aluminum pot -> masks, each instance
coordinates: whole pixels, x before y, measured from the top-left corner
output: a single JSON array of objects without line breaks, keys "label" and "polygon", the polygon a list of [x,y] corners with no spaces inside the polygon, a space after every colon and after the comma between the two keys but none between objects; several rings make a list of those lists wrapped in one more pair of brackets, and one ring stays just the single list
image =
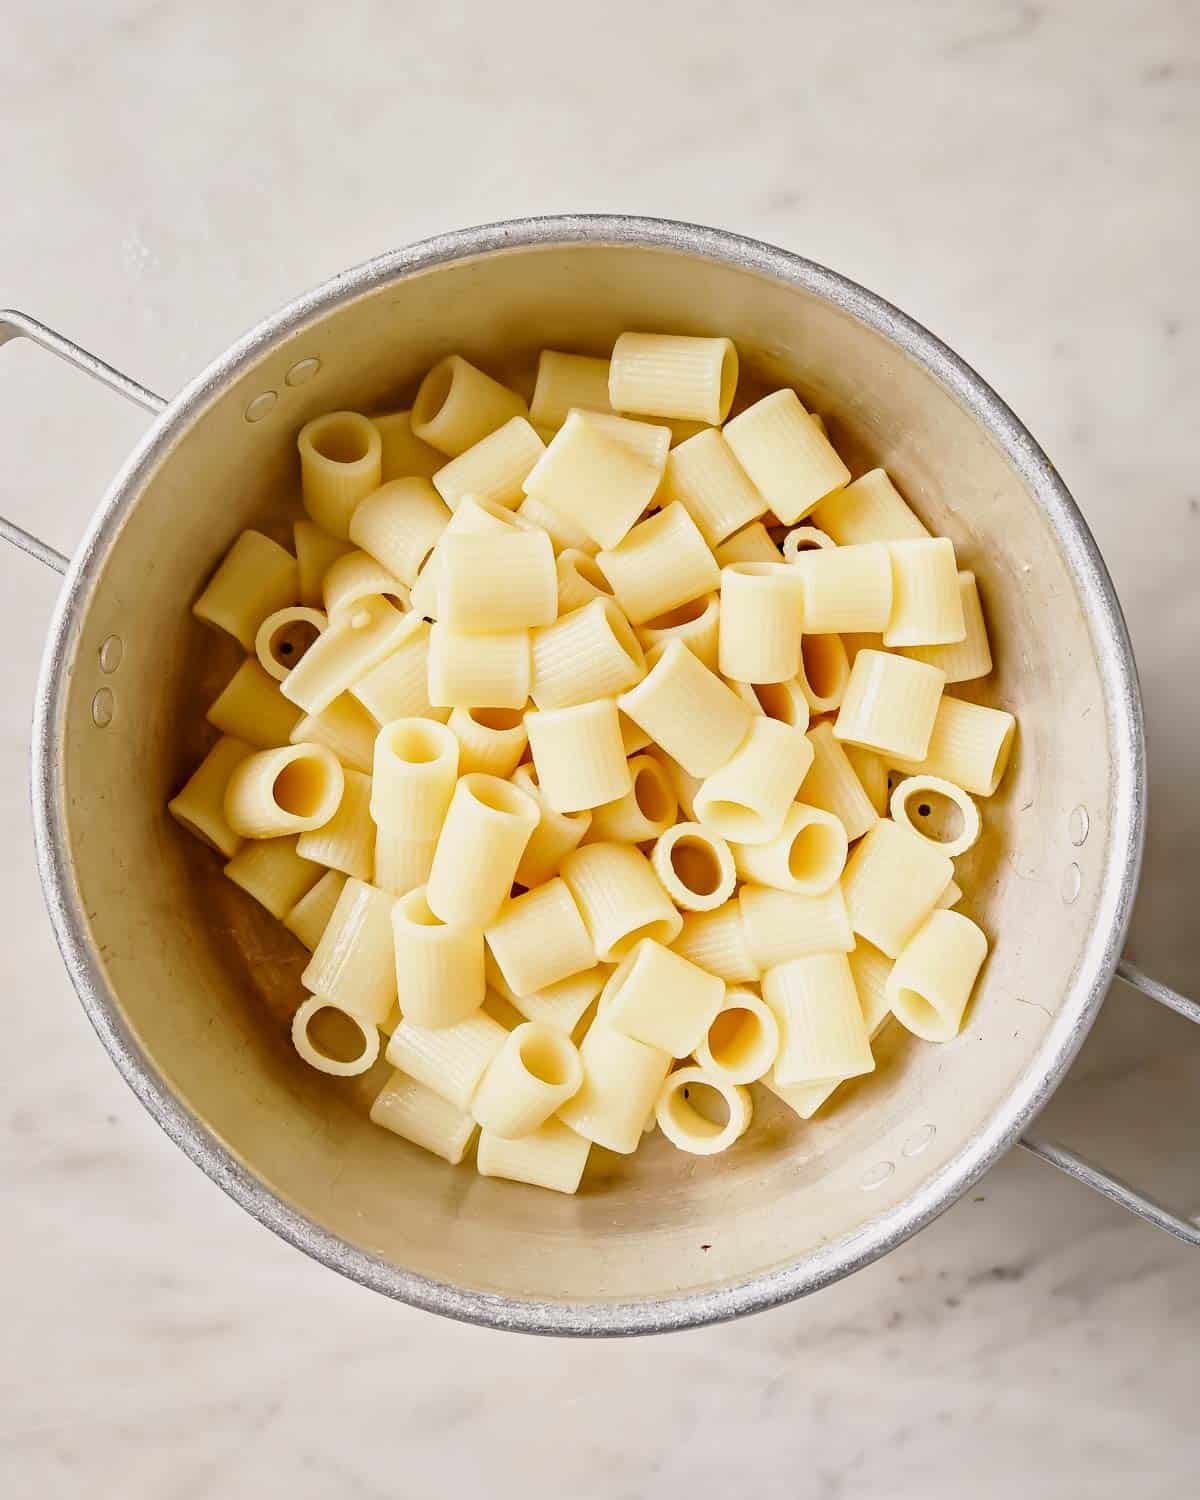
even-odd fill
[{"label": "aluminum pot", "polygon": [[[699,1325],[787,1302],[866,1265],[935,1218],[1017,1140],[1188,1242],[1200,1243],[1198,1228],[1028,1130],[1090,1029],[1116,969],[1136,887],[1146,813],[1142,717],[1132,653],[1113,587],[1085,523],[1045,455],[996,394],[938,340],[881,299],[806,259],[727,233],[659,220],[592,216],[528,219],[462,231],[383,256],[328,282],[259,325],[168,403],[21,313],[0,315],[0,341],[25,335],[114,387],[155,415],[70,562],[8,522],[3,533],[66,575],[44,658],[33,725],[33,793],[40,872],[60,947],[86,1012],[128,1083],[167,1133],[241,1205],[301,1250],[380,1292],[456,1318],[512,1329],[569,1334],[648,1333]],[[397,406],[431,362],[455,349],[497,370],[546,346],[601,352],[626,327],[732,335],[757,379],[797,385],[855,471],[880,463],[983,581],[998,665],[978,694],[1019,714],[1020,742],[1003,790],[986,804],[985,837],[961,863],[961,885],[995,945],[963,1034],[940,1048],[885,1031],[875,1075],[847,1087],[841,1107],[806,1124],[769,1100],[737,1148],[715,1159],[681,1158],[658,1136],[631,1160],[602,1154],[586,1192],[568,1199],[452,1170],[368,1123],[365,1104],[379,1079],[335,1083],[300,1064],[286,1038],[303,958],[288,935],[221,876],[218,860],[169,821],[163,806],[206,747],[202,712],[237,660],[189,615],[189,602],[238,530],[255,523],[284,538],[297,496],[296,430],[319,411]],[[1196,1021],[1200,1008],[1123,966],[1125,977]]]}]

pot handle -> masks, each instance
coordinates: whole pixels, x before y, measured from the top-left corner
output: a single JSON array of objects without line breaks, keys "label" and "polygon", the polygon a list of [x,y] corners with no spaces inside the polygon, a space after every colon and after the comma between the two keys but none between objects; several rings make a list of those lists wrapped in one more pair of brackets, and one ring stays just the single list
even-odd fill
[{"label": "pot handle", "polygon": [[[0,310],[0,346],[18,338],[26,338],[124,396],[128,400],[157,415],[167,404],[165,399],[152,392],[94,355],[35,319],[18,310]],[[57,573],[64,574],[69,564],[68,558],[24,528],[0,516],[0,538],[21,549]]]},{"label": "pot handle", "polygon": [[[1036,1134],[1028,1134],[1019,1141],[1023,1147],[1141,1218],[1193,1246],[1200,1247],[1200,1225],[1176,1214],[1122,1180],[1108,1173],[1055,1142]],[[1118,975],[1137,990],[1195,1023],[1200,1025],[1200,1005],[1148,976],[1124,957],[1117,966]]]}]

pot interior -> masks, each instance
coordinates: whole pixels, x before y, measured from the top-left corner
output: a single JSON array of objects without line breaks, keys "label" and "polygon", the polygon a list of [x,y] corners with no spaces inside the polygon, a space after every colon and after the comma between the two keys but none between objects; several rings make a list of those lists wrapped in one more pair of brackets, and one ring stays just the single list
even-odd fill
[{"label": "pot interior", "polygon": [[[54,710],[67,848],[89,934],[121,1020],[166,1086],[281,1203],[381,1263],[367,1278],[395,1290],[392,1266],[468,1290],[553,1303],[641,1301],[726,1289],[787,1266],[816,1267],[822,1250],[904,1207],[933,1204],[955,1157],[991,1126],[1088,1006],[1126,857],[1128,778],[1114,770],[1124,711],[1101,665],[1102,630],[1085,604],[1086,574],[1001,446],[937,377],[849,307],[757,268],[652,245],[580,242],[521,245],[393,274],[337,306],[314,303],[296,328],[267,341],[165,418],[171,436],[127,483],[120,530],[98,548],[94,577],[82,586]],[[163,808],[214,738],[202,714],[239,662],[237,648],[191,619],[189,604],[236,533],[252,524],[291,546],[290,519],[299,514],[296,430],[327,409],[386,410],[408,405],[422,371],[452,350],[517,383],[529,380],[539,347],[603,353],[624,328],[731,334],[748,372],[763,385],[794,384],[856,473],[882,463],[933,530],[948,535],[980,580],[997,666],[991,679],[953,691],[1013,710],[1021,720],[1016,752],[1001,793],[983,803],[984,837],[958,864],[966,911],[984,926],[994,947],[962,1035],[944,1047],[913,1042],[894,1025],[879,1042],[876,1074],[842,1089],[836,1105],[806,1124],[764,1094],[750,1132],[730,1152],[709,1160],[678,1154],[656,1133],[632,1159],[595,1150],[582,1193],[571,1199],[453,1169],[368,1123],[367,1108],[387,1068],[353,1081],[321,1077],[297,1060],[287,1034],[306,954],[284,929],[222,877],[220,860],[176,827]],[[102,671],[101,648],[113,636],[122,643],[119,669]],[[112,692],[111,722],[98,726],[92,704],[100,689]],[[304,384],[289,384],[288,372],[313,359],[320,367]]]}]

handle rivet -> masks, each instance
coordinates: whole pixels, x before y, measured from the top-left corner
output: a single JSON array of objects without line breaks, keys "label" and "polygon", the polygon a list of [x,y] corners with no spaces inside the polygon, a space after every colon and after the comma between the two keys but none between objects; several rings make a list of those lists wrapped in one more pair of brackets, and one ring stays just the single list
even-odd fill
[{"label": "handle rivet", "polygon": [[1082,882],[1080,867],[1077,863],[1071,862],[1064,871],[1061,886],[1061,897],[1064,903],[1068,905],[1073,904],[1080,894]]},{"label": "handle rivet", "polygon": [[92,700],[91,711],[93,721],[97,727],[104,728],[111,724],[114,716],[115,706],[115,699],[112,690],[107,687],[101,687],[95,694]]},{"label": "handle rivet", "polygon": [[300,386],[313,378],[319,371],[321,367],[321,360],[316,357],[309,357],[294,364],[285,374],[285,383],[290,387]]},{"label": "handle rivet", "polygon": [[252,399],[244,410],[244,419],[249,423],[258,422],[268,415],[278,401],[278,393],[273,390],[269,390]]},{"label": "handle rivet", "polygon": [[102,673],[110,675],[117,671],[123,658],[123,643],[120,637],[115,635],[111,635],[101,644],[98,655],[99,666]]},{"label": "handle rivet", "polygon": [[1090,820],[1088,812],[1085,806],[1081,804],[1075,807],[1069,816],[1068,825],[1068,832],[1071,843],[1076,847],[1081,847],[1087,840],[1090,830]]},{"label": "handle rivet", "polygon": [[869,1191],[879,1187],[891,1177],[895,1170],[895,1163],[889,1160],[883,1160],[867,1170],[859,1182],[860,1190]]}]

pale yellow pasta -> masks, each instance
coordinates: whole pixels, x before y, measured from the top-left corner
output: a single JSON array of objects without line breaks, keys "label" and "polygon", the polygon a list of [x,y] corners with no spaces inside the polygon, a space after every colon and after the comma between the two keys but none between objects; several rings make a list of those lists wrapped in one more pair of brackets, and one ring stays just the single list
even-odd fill
[{"label": "pale yellow pasta", "polygon": [[734,897],[713,910],[690,911],[685,914],[679,935],[672,944],[674,951],[732,984],[757,981],[761,970],[751,955],[739,900]]},{"label": "pale yellow pasta", "polygon": [[437,844],[436,838],[414,839],[408,836],[402,827],[384,823],[376,828],[374,852],[374,884],[395,896],[402,896],[427,883],[432,866]]},{"label": "pale yellow pasta", "polygon": [[783,1102],[801,1118],[806,1120],[812,1117],[840,1086],[844,1079],[828,1079],[807,1083],[783,1085],[777,1081],[773,1069],[760,1080],[764,1087]]},{"label": "pale yellow pasta", "polygon": [[355,549],[351,542],[331,536],[312,520],[296,520],[293,525],[294,548],[297,564],[300,603],[308,607],[322,606],[324,579],[330,567],[341,558]]},{"label": "pale yellow pasta", "polygon": [[619,606],[611,599],[598,597],[532,633],[530,642],[532,671],[530,694],[540,709],[572,707],[599,698],[610,698],[637,683],[645,673],[645,656],[641,645]]},{"label": "pale yellow pasta", "polygon": [[790,525],[804,518],[832,491],[847,484],[851,474],[823,433],[812,423],[794,391],[785,388],[764,397],[725,425],[724,437],[753,484],[782,523]]},{"label": "pale yellow pasta", "polygon": [[790,530],[783,540],[782,550],[785,561],[792,563],[813,551],[835,549],[837,545],[829,535],[815,526],[799,526]]},{"label": "pale yellow pasta", "polygon": [[[348,1077],[366,1072],[376,1061],[381,1046],[378,1028],[323,995],[312,995],[302,1003],[293,1016],[291,1032],[294,1047],[302,1059],[317,1070],[333,1076]],[[346,1052],[349,1056],[337,1057],[334,1052]]]},{"label": "pale yellow pasta", "polygon": [[411,600],[413,611],[435,619],[438,614],[438,588],[440,581],[442,548],[451,537],[467,534],[480,535],[498,535],[534,529],[520,522],[514,511],[495,502],[467,495],[460,500],[439,540],[425,562],[412,589]]},{"label": "pale yellow pasta", "polygon": [[719,669],[724,677],[750,683],[782,683],[796,677],[801,663],[801,585],[794,569],[785,564],[749,562],[732,564],[721,569],[719,652]]},{"label": "pale yellow pasta", "polygon": [[819,413],[813,412],[809,412],[809,419],[821,434],[827,436],[828,430],[825,420]]},{"label": "pale yellow pasta", "polygon": [[763,514],[768,503],[753,485],[719,430],[714,427],[705,429],[671,450],[667,458],[662,491],[664,498],[681,503],[691,516],[709,546],[716,547]]},{"label": "pale yellow pasta", "polygon": [[702,1067],[688,1066],[672,1073],[665,1082],[656,1103],[656,1120],[665,1137],[679,1149],[693,1155],[714,1155],[732,1146],[749,1127],[753,1113],[752,1097],[748,1089]]},{"label": "pale yellow pasta", "polygon": [[556,877],[504,903],[485,933],[487,946],[517,1004],[523,998],[595,966],[596,956],[589,933],[567,883]]},{"label": "pale yellow pasta", "polygon": [[887,814],[889,795],[888,767],[885,760],[875,752],[853,744],[846,744],[843,748],[846,757],[876,813],[882,816]]},{"label": "pale yellow pasta", "polygon": [[391,480],[363,499],[355,510],[349,524],[349,536],[356,546],[366,552],[390,574],[411,588],[426,560],[445,531],[450,519],[450,511],[428,478],[409,477]]},{"label": "pale yellow pasta", "polygon": [[452,631],[490,634],[548,625],[557,619],[558,595],[554,553],[548,536],[542,531],[521,532],[514,530],[493,535],[461,534],[447,536],[439,549],[440,566],[437,596],[437,619]]},{"label": "pale yellow pasta", "polygon": [[738,354],[731,339],[716,337],[699,337],[630,332],[621,334],[614,344],[609,367],[609,398],[614,410],[718,424],[724,421],[734,397],[738,378]]},{"label": "pale yellow pasta", "polygon": [[720,572],[710,550],[688,512],[676,501],[635,526],[616,548],[602,550],[595,559],[628,617],[636,626],[710,592],[719,585]]},{"label": "pale yellow pasta", "polygon": [[597,597],[611,598],[611,588],[592,555],[586,550],[573,547],[562,551],[556,560],[560,617],[573,612]]},{"label": "pale yellow pasta", "polygon": [[772,1075],[783,1086],[859,1076],[874,1070],[875,1064],[861,1006],[845,952],[808,954],[768,968],[763,974],[762,993],[780,1025],[780,1045]]},{"label": "pale yellow pasta", "polygon": [[661,479],[661,470],[589,421],[584,413],[572,412],[524,483],[524,490],[583,528],[592,539],[604,547],[615,547],[633,526],[651,500]]},{"label": "pale yellow pasta", "polygon": [[331,613],[329,626],[313,643],[280,687],[284,696],[310,714],[322,712],[337,697],[384,659],[403,642],[406,632],[404,616],[381,595],[368,595],[340,614]]},{"label": "pale yellow pasta", "polygon": [[477,1127],[474,1117],[397,1069],[376,1098],[368,1115],[372,1122],[454,1165],[462,1163]]},{"label": "pale yellow pasta", "polygon": [[889,755],[889,763],[903,772],[943,777],[976,796],[990,796],[995,792],[1007,767],[1016,733],[1016,721],[1010,713],[942,695],[927,748],[921,760],[911,760]]},{"label": "pale yellow pasta", "polygon": [[747,883],[740,888],[738,898],[748,951],[756,968],[761,972],[775,964],[816,953],[849,952],[855,944],[842,888],[837,884],[821,894],[805,895]]},{"label": "pale yellow pasta", "polygon": [[618,710],[618,716],[623,748],[627,757],[631,757],[637,753],[652,746],[652,742],[648,734],[625,715]]},{"label": "pale yellow pasta", "polygon": [[796,801],[788,808],[779,834],[769,842],[758,844],[732,843],[732,855],[738,877],[743,881],[806,895],[818,895],[829,889],[840,877],[847,858],[848,844],[844,826],[834,813]]},{"label": "pale yellow pasta", "polygon": [[438,470],[433,477],[433,485],[452,511],[467,494],[515,509],[522,499],[524,481],[545,451],[545,445],[525,416],[515,416]]},{"label": "pale yellow pasta", "polygon": [[311,743],[323,745],[332,751],[344,767],[366,773],[371,772],[374,747],[378,726],[372,716],[349,693],[343,693],[319,714],[301,716],[293,727],[289,737],[292,743]]},{"label": "pale yellow pasta", "polygon": [[939,898],[936,905],[937,909],[950,909],[958,905],[964,899],[964,893],[954,880],[951,880]]},{"label": "pale yellow pasta", "polygon": [[280,609],[296,604],[299,597],[299,577],[296,559],[284,548],[258,531],[246,530],[237,537],[193,606],[195,617],[230,634],[249,652],[254,652],[257,632],[263,621]]},{"label": "pale yellow pasta", "polygon": [[848,758],[848,749],[835,738],[832,724],[823,720],[808,731],[808,738],[814,753],[813,762],[801,786],[800,797],[802,801],[831,813],[843,823],[848,840],[852,842],[860,837],[877,821],[879,814]]},{"label": "pale yellow pasta", "polygon": [[802,636],[800,666],[796,680],[812,714],[832,712],[841,706],[849,681],[851,669],[847,653],[840,637],[835,634],[808,634]]},{"label": "pale yellow pasta", "polygon": [[633,788],[632,776],[624,752],[616,702],[609,697],[563,708],[531,710],[525,716],[531,754],[543,795],[553,811],[567,813],[596,808],[623,796]]},{"label": "pale yellow pasta", "polygon": [[476,771],[507,779],[517,767],[527,746],[528,738],[522,711],[517,709],[457,708],[451,712],[448,726],[459,742],[459,767],[461,775]]},{"label": "pale yellow pasta", "polygon": [[335,1002],[339,1007],[376,1025],[384,1020],[397,1000],[396,973],[391,918],[392,896],[369,884],[348,877],[317,946],[301,976],[301,983],[309,990]]},{"label": "pale yellow pasta", "polygon": [[746,736],[726,764],[706,778],[694,797],[695,819],[726,839],[744,844],[764,844],[779,836],[788,810],[813,761],[813,748],[802,732],[762,715],[752,718]]},{"label": "pale yellow pasta", "polygon": [[642,843],[655,839],[673,824],[678,812],[677,798],[661,763],[650,755],[642,754],[629,758],[628,765],[632,783],[630,790],[618,799],[592,809],[592,823],[587,836],[590,841]]},{"label": "pale yellow pasta", "polygon": [[714,554],[719,566],[723,569],[736,563],[751,562],[766,562],[783,563],[783,555],[761,521],[753,521],[714,547]]},{"label": "pale yellow pasta", "polygon": [[575,1095],[559,1109],[559,1118],[572,1130],[589,1140],[621,1154],[631,1154],[640,1143],[643,1128],[672,1062],[669,1052],[639,1042],[598,1019],[592,1023],[579,1048],[584,1074],[583,1084]]},{"label": "pale yellow pasta", "polygon": [[428,696],[428,668],[430,623],[413,613],[405,617],[405,625],[396,648],[380,663],[351,686],[350,693],[378,723],[383,724],[399,718],[426,717],[447,721],[451,709],[431,706]]},{"label": "pale yellow pasta", "polygon": [[224,867],[224,874],[278,919],[282,920],[296,903],[316,885],[322,875],[321,867],[302,856],[296,836],[249,841]]},{"label": "pale yellow pasta", "polygon": [[690,821],[695,821],[694,798],[702,782],[701,778],[693,776],[668,755],[658,746],[651,743],[648,752],[656,758],[663,767],[676,796],[681,813]]},{"label": "pale yellow pasta", "polygon": [[403,1016],[412,1024],[433,1029],[457,1025],[476,1012],[484,1001],[485,988],[483,932],[476,926],[461,922],[444,923],[430,910],[424,888],[417,888],[400,897],[392,906],[391,915],[398,1002]]},{"label": "pale yellow pasta", "polygon": [[475,1093],[492,1060],[504,1044],[509,1034],[504,1027],[483,1011],[479,1010],[454,1026],[433,1029],[419,1026],[403,1018],[393,1031],[386,1050],[387,1061],[461,1110],[469,1110]]},{"label": "pale yellow pasta", "polygon": [[369,419],[356,412],[342,411],[323,414],[301,427],[297,440],[300,457],[302,502],[309,516],[327,532],[340,539],[347,538],[350,519],[357,504],[382,482],[382,444],[379,432]]},{"label": "pale yellow pasta", "polygon": [[225,820],[234,833],[244,838],[261,839],[301,833],[322,826],[336,813],[344,788],[344,771],[332,752],[320,745],[305,744],[255,752],[241,761],[231,773],[226,786],[224,809]]},{"label": "pale yellow pasta", "polygon": [[694,1054],[701,1068],[729,1083],[745,1085],[760,1079],[771,1070],[778,1052],[780,1036],[778,1023],[773,1012],[761,997],[747,988],[734,987],[727,990],[721,1006]]},{"label": "pale yellow pasta", "polygon": [[684,821],[667,828],[657,839],[651,855],[652,868],[673,903],[683,912],[710,911],[726,903],[733,894],[737,879],[733,855],[726,841],[711,829],[693,821]]},{"label": "pale yellow pasta", "polygon": [[507,998],[489,983],[482,1008],[483,1012],[499,1023],[509,1034],[526,1019]]},{"label": "pale yellow pasta", "polygon": [[341,800],[332,818],[320,827],[301,834],[296,848],[302,857],[326,868],[339,870],[349,876],[368,882],[373,879],[375,830],[370,811],[371,777],[351,769],[343,769],[344,788]]},{"label": "pale yellow pasta", "polygon": [[803,732],[809,727],[810,709],[802,681],[798,677],[786,682],[746,684],[739,685],[747,688],[763,714],[772,719]]},{"label": "pale yellow pasta", "polygon": [[865,650],[857,654],[834,726],[835,738],[879,752],[887,758],[899,757],[920,760],[927,753],[945,680],[939,669],[891,653]]},{"label": "pale yellow pasta", "polygon": [[890,1001],[887,995],[887,981],[892,969],[894,960],[860,937],[848,957],[869,1037],[873,1040],[891,1015]]},{"label": "pale yellow pasta", "polygon": [[299,898],[283,918],[283,924],[310,952],[315,950],[336,906],[347,878],[341,871],[331,869],[326,871],[309,891]]},{"label": "pale yellow pasta", "polygon": [[965,630],[964,639],[952,644],[903,647],[902,654],[943,670],[947,684],[973,680],[989,675],[992,669],[992,656],[975,575],[971,570],[959,570],[958,575],[959,592]]},{"label": "pale yellow pasta", "polygon": [[485,1131],[481,1132],[476,1161],[480,1175],[524,1183],[568,1194],[577,1193],[592,1144],[556,1118],[551,1118],[535,1131],[518,1139],[510,1139]]},{"label": "pale yellow pasta", "polygon": [[256,635],[254,648],[257,659],[267,674],[281,682],[302,657],[309,646],[326,628],[328,621],[324,612],[301,606],[292,606],[277,611],[267,617],[260,626]]},{"label": "pale yellow pasta", "polygon": [[528,889],[543,883],[554,875],[563,859],[580,844],[589,829],[592,817],[591,811],[560,813],[551,808],[538,782],[535,768],[529,764],[520,764],[511,777],[512,783],[532,798],[537,808],[539,818],[522,855],[516,871],[516,881]]},{"label": "pale yellow pasta", "polygon": [[827,533],[840,546],[928,537],[928,532],[900,495],[883,469],[874,469],[842,488],[836,489],[825,497],[812,513],[812,522]]},{"label": "pale yellow pasta", "polygon": [[[892,820],[923,838],[948,857],[955,858],[970,849],[978,839],[981,829],[980,814],[973,800],[955,784],[945,779],[926,775],[916,775],[900,781],[892,792],[890,807]],[[944,799],[958,808],[960,826],[958,833],[943,839],[912,822],[911,807],[913,802],[925,796]]]},{"label": "pale yellow pasta", "polygon": [[885,647],[903,647],[955,643],[965,640],[966,630],[953,543],[943,536],[889,543],[893,576],[892,608],[883,637]]},{"label": "pale yellow pasta", "polygon": [[519,522],[525,525],[540,528],[549,536],[556,555],[569,551],[580,551],[588,555],[595,553],[596,545],[581,527],[533,496],[525,496],[516,508],[515,514]]},{"label": "pale yellow pasta", "polygon": [[450,355],[433,366],[420,385],[411,410],[412,433],[425,443],[450,457],[457,457],[514,417],[527,415],[526,404],[519,394],[498,382],[458,355]]},{"label": "pale yellow pasta", "polygon": [[459,779],[439,837],[427,888],[427,899],[432,910],[445,922],[469,922],[484,928],[493,921],[510,892],[521,856],[539,819],[538,806],[531,797],[509,782],[474,772]]},{"label": "pale yellow pasta", "polygon": [[235,855],[243,839],[230,827],[225,815],[225,795],[230,777],[238,766],[254,753],[254,747],[242,740],[226,735],[218,740],[180,791],[168,804],[168,811],[184,828],[227,858]]},{"label": "pale yellow pasta", "polygon": [[647,662],[659,653],[644,678],[618,698],[618,706],[692,776],[707,777],[726,763],[748,732],[752,716],[749,710],[719,677],[708,669],[677,639],[653,649]]},{"label": "pale yellow pasta", "polygon": [[527,1018],[555,1026],[568,1036],[572,1034],[602,990],[610,972],[609,966],[598,965],[528,995],[514,998],[513,1004]]},{"label": "pale yellow pasta", "polygon": [[687,1057],[705,1036],[725,996],[724,981],[655,941],[645,938],[626,954],[611,975],[601,995],[598,1016],[604,1024],[676,1058]]},{"label": "pale yellow pasta", "polygon": [[609,363],[607,359],[543,350],[539,356],[536,381],[530,405],[530,416],[536,425],[555,429],[562,425],[573,408],[604,412],[612,411],[608,390]]},{"label": "pale yellow pasta", "polygon": [[607,414],[581,409],[579,416],[597,431],[617,442],[655,468],[661,476],[664,470],[671,439],[671,431],[669,427],[614,414]]},{"label": "pale yellow pasta", "polygon": [[717,671],[718,664],[720,607],[718,594],[714,592],[703,595],[647,620],[636,632],[644,650],[677,638],[711,671]]},{"label": "pale yellow pasta", "polygon": [[931,911],[955,872],[950,859],[927,840],[888,819],[880,819],[856,847],[848,861],[841,886],[853,930],[888,956],[895,958]]},{"label": "pale yellow pasta", "polygon": [[840,637],[845,648],[848,660],[851,666],[860,651],[868,649],[880,651],[884,649],[882,634],[877,632],[843,632]]},{"label": "pale yellow pasta", "polygon": [[976,980],[988,950],[987,938],[976,924],[961,914],[946,910],[933,911],[900,953],[887,980],[887,993],[894,1016],[910,1031],[928,1041],[945,1042],[958,1034]]},{"label": "pale yellow pasta", "polygon": [[407,839],[426,840],[440,836],[459,774],[459,742],[449,727],[432,720],[409,718],[384,725],[375,741],[371,809],[376,824],[399,830]]},{"label": "pale yellow pasta", "polygon": [[395,479],[414,477],[429,478],[445,463],[445,456],[415,436],[412,429],[411,409],[377,415],[370,418],[381,438],[381,482],[385,484]]},{"label": "pale yellow pasta", "polygon": [[805,633],[866,632],[883,631],[888,625],[892,610],[893,593],[892,562],[889,548],[880,542],[813,550],[796,555],[792,562],[802,581],[802,628]]},{"label": "pale yellow pasta", "polygon": [[659,882],[645,856],[633,844],[599,843],[584,845],[570,853],[561,862],[560,871],[579,907],[600,963],[617,962],[645,937],[669,946],[679,934],[683,920]]},{"label": "pale yellow pasta", "polygon": [[527,1020],[513,1029],[493,1058],[476,1092],[471,1111],[485,1133],[510,1140],[525,1137],[537,1130],[580,1089],[583,1081],[583,1063],[570,1038],[555,1026]]},{"label": "pale yellow pasta", "polygon": [[439,622],[431,628],[428,655],[428,697],[435,706],[448,708],[463,707],[523,708],[530,695],[531,665],[529,632],[522,630],[483,635],[454,631]]},{"label": "pale yellow pasta", "polygon": [[362,601],[375,596],[381,596],[402,613],[410,607],[411,597],[407,586],[367,552],[353,549],[331,565],[324,578],[322,593],[326,614],[331,619],[346,614]]}]

